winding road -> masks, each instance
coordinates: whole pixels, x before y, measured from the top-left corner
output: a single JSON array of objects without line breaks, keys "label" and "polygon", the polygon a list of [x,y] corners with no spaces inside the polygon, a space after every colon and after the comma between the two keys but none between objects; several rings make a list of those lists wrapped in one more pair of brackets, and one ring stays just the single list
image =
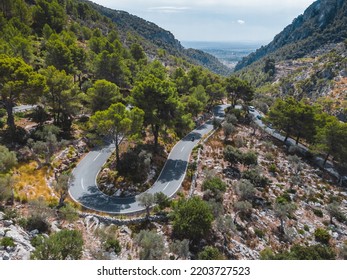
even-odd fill
[{"label": "winding road", "polygon": [[[99,190],[96,181],[97,176],[103,166],[114,150],[114,145],[111,144],[105,147],[93,150],[86,155],[73,171],[74,179],[70,184],[69,193],[72,199],[88,209],[111,214],[132,214],[138,212],[143,211],[144,207],[140,206],[136,196],[123,198],[116,196],[108,196]],[[157,180],[147,192],[152,194],[162,192],[169,197],[174,196],[180,188],[185,176],[188,165],[188,161],[192,150],[197,144],[203,136],[207,134],[213,130],[212,119],[201,126],[192,131],[177,143],[171,151],[167,160]],[[224,110],[230,105],[219,105],[214,108],[214,117],[224,119]]]}]

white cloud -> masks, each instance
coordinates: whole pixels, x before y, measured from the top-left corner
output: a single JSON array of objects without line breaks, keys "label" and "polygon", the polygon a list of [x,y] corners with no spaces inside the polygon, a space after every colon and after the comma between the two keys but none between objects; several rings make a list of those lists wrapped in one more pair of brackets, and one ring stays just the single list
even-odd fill
[{"label": "white cloud", "polygon": [[237,23],[241,25],[245,24],[246,22],[243,20],[239,19],[238,21],[237,19]]},{"label": "white cloud", "polygon": [[181,13],[185,11],[190,10],[190,8],[189,7],[173,6],[162,6],[158,7],[151,7],[146,10],[153,12],[166,13]]}]

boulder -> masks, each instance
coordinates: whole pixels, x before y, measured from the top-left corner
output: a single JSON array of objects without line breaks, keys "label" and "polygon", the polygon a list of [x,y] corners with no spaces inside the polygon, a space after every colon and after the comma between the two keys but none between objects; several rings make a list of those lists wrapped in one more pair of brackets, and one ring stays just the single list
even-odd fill
[{"label": "boulder", "polygon": [[11,227],[9,226],[13,225],[13,221],[9,220],[5,220],[3,223],[5,227]]}]

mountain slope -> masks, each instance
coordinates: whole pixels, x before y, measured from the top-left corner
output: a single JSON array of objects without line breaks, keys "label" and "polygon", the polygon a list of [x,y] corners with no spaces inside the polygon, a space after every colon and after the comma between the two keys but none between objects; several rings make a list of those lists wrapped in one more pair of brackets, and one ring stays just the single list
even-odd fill
[{"label": "mountain slope", "polygon": [[186,50],[171,32],[167,31],[153,23],[124,11],[114,10],[107,8],[86,0],[78,0],[81,2],[89,3],[92,7],[103,15],[112,20],[117,26],[122,36],[122,41],[126,44],[127,39],[129,32],[141,39],[141,43],[148,54],[153,56],[157,54],[158,48],[166,51],[172,55],[181,57],[195,64],[200,65],[218,74],[225,75],[229,75],[232,71],[213,56],[204,52],[192,49]]},{"label": "mountain slope", "polygon": [[286,27],[282,32],[278,34],[270,44],[262,47],[255,52],[245,58],[237,64],[235,70],[239,70],[263,58],[270,56],[274,57],[278,61],[289,59],[301,58],[325,44],[341,42],[347,38],[347,1],[343,0],[318,0],[311,5],[305,12],[294,20],[292,24]]}]

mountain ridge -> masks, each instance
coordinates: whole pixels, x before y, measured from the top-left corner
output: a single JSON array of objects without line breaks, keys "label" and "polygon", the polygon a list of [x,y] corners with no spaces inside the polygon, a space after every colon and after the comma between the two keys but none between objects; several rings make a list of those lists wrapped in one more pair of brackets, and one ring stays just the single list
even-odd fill
[{"label": "mountain ridge", "polygon": [[231,74],[232,70],[227,67],[214,56],[205,52],[191,48],[187,49],[183,47],[180,41],[176,39],[174,35],[169,31],[162,28],[156,24],[140,17],[129,13],[125,11],[111,9],[100,5],[88,0],[77,0],[82,3],[87,3],[103,15],[112,20],[117,26],[119,30],[123,35],[122,41],[126,44],[127,40],[127,33],[130,32],[150,42],[147,51],[149,51],[149,55],[153,55],[157,52],[158,48],[165,50],[171,55],[180,56],[192,63],[202,66],[218,74],[226,76]]},{"label": "mountain ridge", "polygon": [[304,13],[293,20],[292,24],[288,25],[284,30],[274,37],[273,41],[267,45],[262,47],[239,62],[234,70],[238,71],[264,58],[271,56],[277,60],[294,59],[301,58],[325,44],[332,43],[338,43],[347,38],[347,2],[343,0],[318,0],[309,6]]}]

